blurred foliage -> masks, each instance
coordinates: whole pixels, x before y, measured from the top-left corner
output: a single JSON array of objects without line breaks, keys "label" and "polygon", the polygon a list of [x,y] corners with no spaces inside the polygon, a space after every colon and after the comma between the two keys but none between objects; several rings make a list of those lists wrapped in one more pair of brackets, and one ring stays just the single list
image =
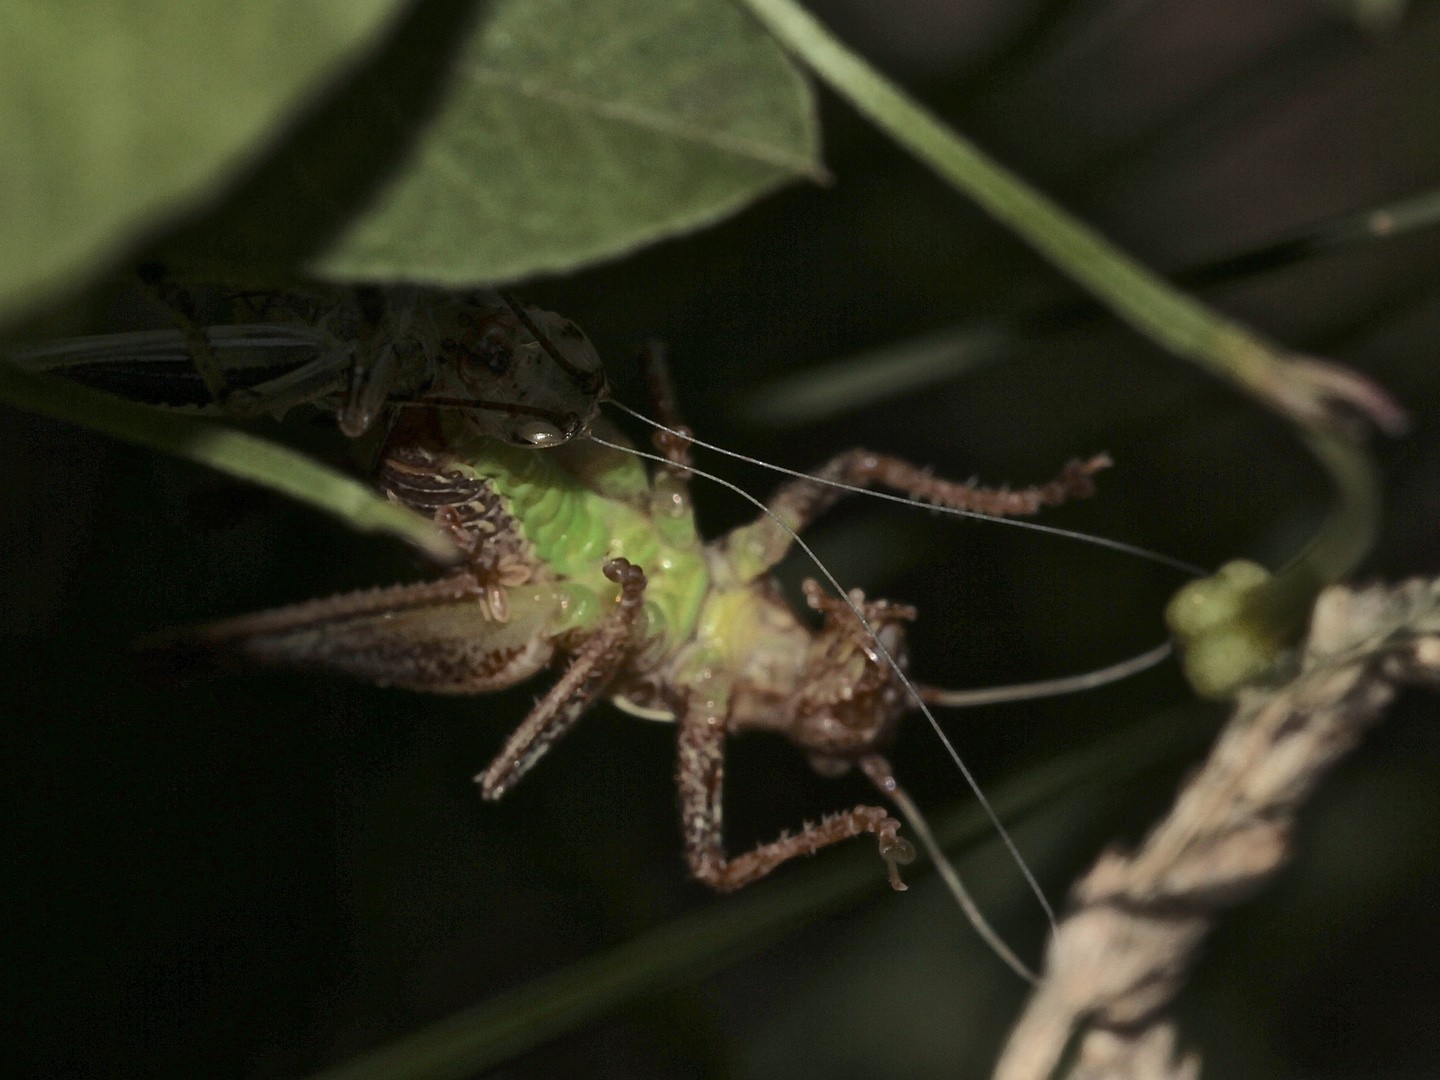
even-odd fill
[{"label": "blurred foliage", "polygon": [[404,6],[403,0],[69,0],[15,0],[0,8],[0,250],[0,321],[52,292],[84,281],[132,248],[138,238],[214,198],[264,143],[272,141],[339,71],[374,46]]},{"label": "blurred foliage", "polygon": [[[416,3],[385,45],[354,64],[368,8],[387,15],[397,4],[249,3],[211,7],[157,1],[136,5],[27,3],[7,6],[0,29],[0,114],[7,161],[0,179],[0,240],[8,256],[0,288],[0,318],[86,277],[134,248],[137,236],[177,222],[230,188],[228,201],[187,228],[162,233],[156,256],[179,274],[254,283],[307,271],[348,280],[477,284],[572,268],[714,221],[784,182],[821,175],[812,92],[766,34],[726,0],[688,0],[659,6],[635,0],[430,0]],[[353,61],[342,77],[336,59]]]},{"label": "blurred foliage", "polygon": [[[128,642],[161,627],[424,574],[413,555],[183,464],[16,412],[0,423],[0,641],[11,740],[7,846],[17,1064],[23,1075],[302,1077],[683,917],[731,903],[685,881],[674,814],[672,732],[599,709],[503,804],[481,805],[469,780],[528,706],[534,688],[460,702],[268,672],[185,686],[146,680]],[[820,99],[834,187],[794,186],[713,229],[569,275],[528,280],[524,296],[577,319],[602,349],[625,401],[644,400],[626,357],[651,334],[670,340],[683,408],[703,435],[801,469],[855,443],[904,454],[949,475],[1028,483],[1071,456],[1108,448],[1118,460],[1095,499],[1048,520],[1148,545],[1211,566],[1238,555],[1275,567],[1311,536],[1328,500],[1325,482],[1279,424],[1242,399],[1100,319],[1055,330],[1026,313],[1075,296],[1063,280],[829,98]],[[836,23],[947,119],[1152,265],[1169,270],[1215,259],[1440,184],[1440,5],[1420,0],[1386,36],[1365,35],[1325,0],[1235,3],[992,0],[966,7],[965,40],[944,37],[945,5],[897,0],[888,20],[827,0]],[[1418,1074],[1440,1051],[1430,1018],[1439,964],[1434,702],[1416,695],[1340,773],[1307,820],[1299,857],[1277,889],[1224,923],[1183,1002],[1183,1031],[1218,1076]],[[978,947],[932,876],[916,874],[911,892],[864,901],[695,981],[643,994],[615,1014],[498,1067],[497,1076],[984,1076],[1022,989]],[[912,669],[928,682],[973,686],[1081,671],[1153,645],[1174,576],[1101,551],[869,505],[844,505],[814,531],[817,547],[848,583],[920,605]],[[105,261],[162,256],[276,277],[301,274],[390,190],[443,111],[443,77],[492,8],[430,2],[412,8],[390,38],[283,137],[247,143],[254,163],[213,210],[175,225],[193,206],[157,189],[157,212],[66,263],[97,274]],[[1422,232],[1209,283],[1206,297],[1286,343],[1350,361],[1388,384],[1416,413],[1415,435],[1381,454],[1389,511],[1367,570],[1388,577],[1440,571],[1440,457],[1434,341],[1440,329],[1440,249]],[[997,317],[1021,339],[999,363],[860,412],[778,432],[750,429],[732,403],[766,381],[954,326]],[[1067,701],[980,710],[948,721],[966,757],[988,783],[1190,699],[1173,669]],[[726,812],[732,849],[866,796],[862,783],[820,779],[783,744],[758,737],[735,744]],[[1134,838],[1168,801],[1180,769],[1159,767],[1020,840],[1054,897],[1107,840]],[[960,785],[926,731],[907,725],[893,753],[898,774],[927,808],[951,804]],[[1011,868],[994,858],[975,868],[987,908],[1027,957],[1043,931]],[[51,307],[29,333],[134,328],[137,306],[102,286]],[[329,461],[346,459],[332,423],[300,413],[263,431]],[[709,534],[749,516],[738,501],[699,491]],[[775,186],[785,168],[751,161],[752,194]],[[391,64],[415,74],[382,111]],[[739,469],[736,478],[763,492],[770,479]],[[249,57],[232,34],[218,53]]]},{"label": "blurred foliage", "polygon": [[[818,132],[810,88],[763,32],[725,0],[685,0],[658,5],[647,0],[502,0],[483,10],[474,30],[456,48],[450,79],[397,174],[386,180],[365,212],[347,224],[311,265],[320,275],[345,280],[405,280],[470,285],[565,269],[619,254],[666,235],[712,223],[781,184],[821,174]],[[397,88],[381,83],[370,90],[393,99]]]}]

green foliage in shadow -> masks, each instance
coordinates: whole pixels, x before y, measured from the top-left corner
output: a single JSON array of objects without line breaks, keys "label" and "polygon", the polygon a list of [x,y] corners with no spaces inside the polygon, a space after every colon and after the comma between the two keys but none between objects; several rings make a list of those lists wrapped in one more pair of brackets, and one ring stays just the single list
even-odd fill
[{"label": "green foliage in shadow", "polygon": [[471,286],[582,266],[718,220],[785,182],[820,175],[818,128],[809,86],[764,32],[723,0],[654,5],[632,0],[507,0],[492,4],[433,0],[419,5],[383,53],[361,70],[251,178],[228,204],[158,247],[153,256],[190,276],[282,277],[299,272],[335,279]]},{"label": "green foliage in shadow", "polygon": [[372,46],[405,5],[403,0],[65,0],[14,0],[0,7],[0,249],[0,319],[84,280],[117,258],[144,233],[209,200],[342,69]]}]

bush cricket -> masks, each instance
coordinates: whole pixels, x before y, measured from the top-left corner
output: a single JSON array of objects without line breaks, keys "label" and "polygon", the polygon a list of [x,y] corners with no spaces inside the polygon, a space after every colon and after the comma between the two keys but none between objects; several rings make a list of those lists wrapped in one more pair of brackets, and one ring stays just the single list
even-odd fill
[{"label": "bush cricket", "polygon": [[[938,862],[942,859],[883,755],[902,716],[925,703],[958,704],[1059,692],[1125,674],[1163,657],[1163,649],[1101,673],[986,697],[918,687],[908,679],[904,624],[917,616],[914,607],[842,592],[838,600],[810,579],[804,593],[824,624],[813,630],[790,607],[769,574],[810,523],[848,492],[879,485],[905,493],[902,500],[984,516],[1027,515],[1093,491],[1092,475],[1110,463],[1105,455],[1071,463],[1048,485],[1014,491],[948,482],[897,458],[852,449],[810,475],[794,474],[774,495],[760,518],[707,545],[697,534],[689,496],[691,433],[680,423],[660,348],[646,353],[657,421],[655,440],[657,455],[638,451],[598,412],[607,384],[593,345],[571,321],[498,294],[455,295],[377,291],[336,294],[236,293],[231,299],[265,322],[203,328],[180,302],[175,330],[59,342],[26,351],[20,362],[85,379],[93,366],[193,363],[220,373],[221,391],[207,381],[211,410],[269,413],[306,400],[334,408],[346,434],[359,434],[387,416],[377,479],[390,498],[434,520],[465,554],[464,564],[435,581],[346,594],[159,636],[158,643],[352,675],[379,684],[444,694],[478,694],[517,684],[554,665],[563,671],[477,780],[486,799],[499,799],[601,697],[637,717],[676,722],[683,840],[691,875],[723,893],[753,882],[788,860],[865,832],[875,835],[893,887],[904,888],[897,869],[915,856],[898,820],[879,807],[860,805],[732,858],[724,848],[722,802],[726,739],[761,729],[784,735],[825,776],[857,767],[903,812]],[[279,353],[291,370],[238,389],[229,380]],[[1022,975],[1025,967],[991,934],[949,874],[946,880],[990,944]]]}]

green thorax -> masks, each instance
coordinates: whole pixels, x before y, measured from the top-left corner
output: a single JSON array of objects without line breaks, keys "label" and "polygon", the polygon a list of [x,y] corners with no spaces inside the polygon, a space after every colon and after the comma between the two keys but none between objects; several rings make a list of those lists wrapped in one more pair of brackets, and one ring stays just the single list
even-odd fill
[{"label": "green thorax", "polygon": [[588,442],[551,450],[517,448],[470,432],[462,423],[445,423],[445,436],[457,469],[489,481],[541,560],[569,587],[573,599],[555,632],[591,627],[619,591],[603,574],[605,560],[622,557],[646,571],[647,636],[661,639],[668,654],[692,635],[710,580],[689,507],[667,513],[658,506],[641,460]]}]

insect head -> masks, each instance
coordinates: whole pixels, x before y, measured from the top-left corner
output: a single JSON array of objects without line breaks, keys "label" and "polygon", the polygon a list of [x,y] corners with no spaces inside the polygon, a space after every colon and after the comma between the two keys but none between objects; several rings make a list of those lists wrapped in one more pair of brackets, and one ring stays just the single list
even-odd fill
[{"label": "insect head", "polygon": [[435,351],[434,378],[425,392],[406,403],[463,409],[467,424],[477,432],[517,446],[541,448],[560,445],[587,431],[596,419],[607,384],[600,358],[587,336],[575,323],[561,315],[522,304],[506,295],[500,305],[487,303],[485,294],[440,299],[425,310],[431,322],[423,336]]}]

